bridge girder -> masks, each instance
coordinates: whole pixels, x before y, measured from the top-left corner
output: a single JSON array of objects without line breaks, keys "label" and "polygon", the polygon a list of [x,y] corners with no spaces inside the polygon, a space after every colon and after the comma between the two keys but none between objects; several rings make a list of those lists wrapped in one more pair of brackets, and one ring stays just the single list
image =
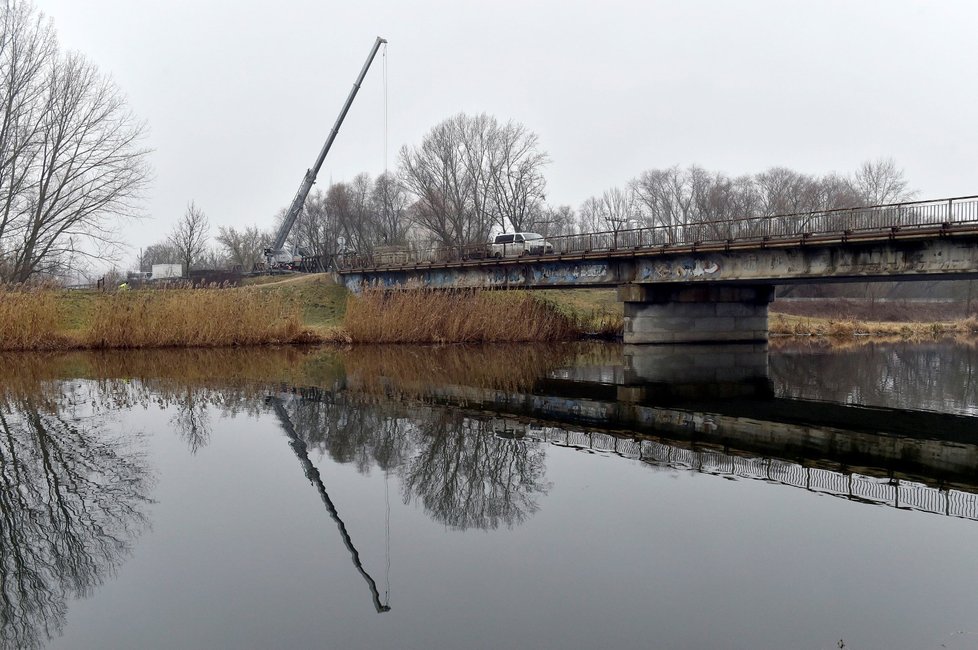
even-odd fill
[{"label": "bridge girder", "polygon": [[443,288],[542,289],[612,287],[630,284],[769,284],[966,279],[978,278],[978,237],[947,237],[922,239],[824,243],[728,250],[718,249],[665,252],[652,250],[607,252],[602,254],[524,258],[500,261],[447,264],[423,264],[394,268],[356,270],[341,273],[344,283],[355,293],[368,286],[387,288],[414,287]]}]

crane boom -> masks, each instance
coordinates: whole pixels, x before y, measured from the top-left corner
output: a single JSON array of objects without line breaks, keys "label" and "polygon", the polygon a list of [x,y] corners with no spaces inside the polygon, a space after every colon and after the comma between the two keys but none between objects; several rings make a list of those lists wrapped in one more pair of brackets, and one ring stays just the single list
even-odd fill
[{"label": "crane boom", "polygon": [[313,167],[307,169],[297,192],[288,210],[271,248],[265,250],[265,254],[268,264],[268,268],[272,268],[275,260],[283,251],[286,240],[298,216],[302,211],[304,204],[328,153],[375,56],[381,45],[387,43],[386,39],[378,36],[335,122],[331,131],[318,156]]}]

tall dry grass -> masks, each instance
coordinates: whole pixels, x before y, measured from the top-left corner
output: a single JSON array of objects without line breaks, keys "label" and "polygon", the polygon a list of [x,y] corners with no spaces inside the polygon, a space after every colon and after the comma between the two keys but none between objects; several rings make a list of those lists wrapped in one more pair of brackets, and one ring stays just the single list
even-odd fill
[{"label": "tall dry grass", "polygon": [[55,292],[45,288],[31,287],[2,287],[0,291],[0,350],[42,350],[63,348],[69,343],[66,338],[59,330],[61,319],[60,305]]},{"label": "tall dry grass", "polygon": [[300,306],[275,295],[256,291],[205,288],[156,291],[131,291],[106,295],[95,312],[90,328],[83,336],[84,347],[105,348],[209,347],[311,342],[314,336],[302,327]]},{"label": "tall dry grass", "polygon": [[974,317],[966,319],[943,322],[891,322],[865,321],[853,319],[834,319],[797,316],[780,313],[772,314],[769,323],[770,334],[785,336],[809,336],[843,338],[860,337],[893,337],[905,340],[924,340],[956,335],[966,336],[978,333],[978,318]]},{"label": "tall dry grass", "polygon": [[440,290],[422,289],[391,291],[371,289],[349,298],[343,327],[352,343],[461,343],[547,341],[570,340],[580,335],[572,317],[561,313],[552,306],[525,293],[466,290]]}]

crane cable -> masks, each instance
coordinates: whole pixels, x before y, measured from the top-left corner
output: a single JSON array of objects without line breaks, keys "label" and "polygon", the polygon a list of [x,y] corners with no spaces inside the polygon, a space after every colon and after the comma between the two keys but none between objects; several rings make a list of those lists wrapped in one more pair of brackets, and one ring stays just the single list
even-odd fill
[{"label": "crane cable", "polygon": [[387,59],[387,53],[388,45],[385,41],[383,48],[383,53],[382,57],[383,65],[383,87],[384,135],[384,151],[383,155],[384,159],[384,174],[386,177],[388,170],[388,82]]},{"label": "crane cable", "polygon": [[[382,58],[383,82],[384,139],[383,144],[384,171],[385,181],[388,171],[388,135],[389,131],[388,120],[388,77],[387,54],[388,44],[384,42]],[[386,565],[385,578],[386,582],[385,595],[385,603],[389,608],[390,602],[390,510],[389,485],[389,467],[385,465],[384,471],[385,481],[386,529]]]},{"label": "crane cable", "polygon": [[390,568],[391,564],[390,553],[390,511],[389,484],[388,480],[389,476],[389,469],[385,466],[385,490],[386,512],[386,565],[385,578],[386,582],[385,593],[385,603],[389,608],[390,604]]}]

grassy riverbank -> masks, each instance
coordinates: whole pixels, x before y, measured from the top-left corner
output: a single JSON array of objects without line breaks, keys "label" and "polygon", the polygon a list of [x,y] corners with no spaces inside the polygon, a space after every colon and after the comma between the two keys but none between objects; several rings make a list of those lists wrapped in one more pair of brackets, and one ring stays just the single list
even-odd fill
[{"label": "grassy riverbank", "polygon": [[[114,293],[44,289],[16,289],[0,291],[0,350],[33,350],[227,346],[305,343],[444,343],[572,340],[585,337],[616,338],[623,330],[622,307],[611,289],[522,292],[482,291],[411,291],[391,293],[369,291],[356,297],[324,275],[303,275],[280,278],[263,278],[239,288],[143,290]],[[773,303],[769,329],[773,336],[848,339],[860,337],[886,337],[917,340],[978,334],[978,317],[937,322],[890,321],[778,313],[778,303]]]},{"label": "grassy riverbank", "polygon": [[601,308],[562,303],[551,296],[521,292],[474,291],[419,291],[388,293],[370,290],[356,297],[323,275],[304,275],[278,279],[262,278],[243,287],[231,288],[137,290],[109,293],[48,288],[14,288],[0,291],[0,350],[38,350],[197,347],[309,343],[439,343],[573,340],[588,335],[612,336],[621,331],[621,317]]},{"label": "grassy riverbank", "polygon": [[0,291],[0,350],[37,350],[190,347],[206,347],[317,342],[324,337],[311,322],[323,323],[338,317],[332,312],[337,287],[272,287],[146,290],[106,293],[91,291],[67,291],[49,288],[19,288]]},{"label": "grassy riverbank", "polygon": [[839,339],[858,337],[871,337],[898,338],[908,340],[932,339],[949,336],[978,334],[978,317],[973,316],[967,319],[950,320],[942,322],[873,321],[867,320],[809,317],[779,313],[772,313],[769,318],[769,330],[772,335],[802,337],[829,337]]}]

